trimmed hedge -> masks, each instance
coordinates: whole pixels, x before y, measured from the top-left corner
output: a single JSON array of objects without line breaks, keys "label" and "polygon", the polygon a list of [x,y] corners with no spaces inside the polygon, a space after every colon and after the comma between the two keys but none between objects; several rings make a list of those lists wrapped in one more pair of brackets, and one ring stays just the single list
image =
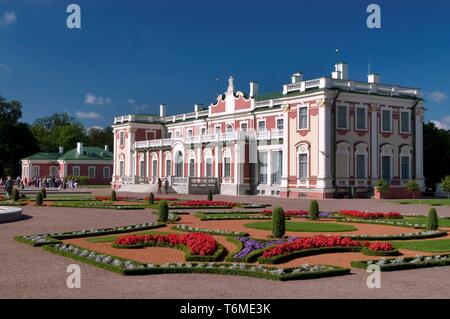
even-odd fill
[{"label": "trimmed hedge", "polygon": [[[259,257],[258,259],[258,263],[263,264],[277,264],[286,262],[292,260],[296,258],[309,256],[322,254],[329,253],[352,252],[361,252],[362,247],[351,246],[353,247],[328,247],[307,249],[294,251],[288,254],[274,256],[269,258]],[[267,249],[271,247],[265,248]]]},{"label": "trimmed hedge", "polygon": [[278,207],[273,210],[272,215],[272,234],[274,238],[281,238],[284,236],[286,227],[286,223],[283,209],[280,207]]},{"label": "trimmed hedge", "polygon": [[[420,261],[413,257],[399,257],[404,261],[400,261],[393,263],[386,263],[386,261],[390,262],[391,261],[400,260],[399,258],[395,258],[385,259],[383,264],[377,264],[381,261],[352,261],[351,266],[356,268],[367,269],[368,265],[372,264],[379,266],[381,271],[392,271],[414,269],[419,268],[423,268],[445,266],[450,266],[450,254],[445,254],[441,255],[426,256],[422,257]],[[445,257],[446,259],[437,260],[435,256]],[[431,258],[427,261],[425,261],[426,258]],[[415,262],[410,262],[414,260],[418,260]]]},{"label": "trimmed hedge", "polygon": [[[99,262],[93,259],[77,255],[57,248],[56,245],[48,245],[43,247],[44,250],[66,257],[90,264],[106,270],[124,275],[142,275],[163,274],[186,273],[196,273],[246,276],[256,278],[282,281],[289,280],[296,280],[318,278],[345,275],[350,273],[350,269],[333,266],[323,265],[317,265],[317,267],[324,267],[328,269],[316,271],[305,270],[296,272],[301,267],[280,269],[260,266],[253,266],[241,264],[227,264],[219,263],[215,264],[211,263],[207,264],[199,263],[187,263],[156,265],[146,265],[122,258],[103,254],[97,254],[117,260],[130,265],[129,268],[125,268]],[[91,251],[72,245],[71,246],[90,252]]]},{"label": "trimmed hedge", "polygon": [[148,242],[144,243],[135,245],[119,245],[115,243],[111,244],[113,248],[122,249],[137,249],[147,247],[156,247],[171,248],[180,250],[184,252],[186,261],[191,261],[210,262],[217,261],[222,257],[226,250],[222,245],[218,243],[218,247],[216,251],[213,255],[192,255],[191,251],[184,245],[171,245],[167,243]]},{"label": "trimmed hedge", "polygon": [[388,251],[377,251],[371,250],[366,247],[363,247],[361,251],[364,255],[371,256],[397,256],[401,255],[400,251],[397,249],[392,250]]},{"label": "trimmed hedge", "polygon": [[205,215],[224,214],[233,214],[240,215],[238,214],[247,215],[252,214],[256,215],[261,214],[263,213],[260,211],[202,211],[204,212],[200,211],[195,213],[199,215],[203,214]]},{"label": "trimmed hedge", "polygon": [[195,215],[200,218],[201,221],[216,220],[271,220],[271,216],[254,216],[250,215],[234,216],[222,216],[218,217],[214,216],[201,215]]},{"label": "trimmed hedge", "polygon": [[42,192],[38,192],[36,195],[35,204],[37,206],[42,206],[43,202],[43,196]]},{"label": "trimmed hedge", "polygon": [[446,231],[438,231],[428,234],[426,233],[428,232],[423,232],[411,233],[411,235],[406,236],[406,234],[402,236],[402,234],[396,235],[389,235],[385,236],[373,235],[368,236],[354,235],[344,235],[344,237],[348,237],[352,239],[359,240],[365,240],[369,241],[376,240],[385,240],[383,241],[392,240],[407,240],[422,239],[435,238],[444,236],[448,235]]},{"label": "trimmed hedge", "polygon": [[40,242],[38,242],[30,240],[23,236],[15,236],[14,239],[15,241],[35,247],[43,246],[44,245],[61,243],[61,241],[47,236],[42,236],[42,241]]},{"label": "trimmed hedge", "polygon": [[83,203],[83,201],[79,202],[81,203],[54,203],[54,202],[49,205],[52,207],[61,207],[82,208],[86,208],[105,209],[126,210],[142,210],[148,207],[144,205],[122,205],[106,204],[103,202]]},{"label": "trimmed hedge", "polygon": [[169,206],[169,209],[229,209],[234,208],[231,206]]},{"label": "trimmed hedge", "polygon": [[435,208],[431,208],[429,211],[428,215],[427,228],[429,230],[438,230],[439,226],[439,223],[436,209]]},{"label": "trimmed hedge", "polygon": [[169,213],[169,207],[167,201],[162,201],[159,203],[158,212],[158,221],[165,222],[167,222]]},{"label": "trimmed hedge", "polygon": [[311,220],[318,220],[319,218],[320,211],[319,208],[319,204],[317,200],[313,200],[310,202],[309,211],[309,216]]}]

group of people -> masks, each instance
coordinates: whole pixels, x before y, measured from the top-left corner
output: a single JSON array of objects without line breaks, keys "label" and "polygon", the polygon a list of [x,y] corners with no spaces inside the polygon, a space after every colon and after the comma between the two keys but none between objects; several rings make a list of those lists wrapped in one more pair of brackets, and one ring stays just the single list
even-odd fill
[{"label": "group of people", "polygon": [[[162,178],[158,178],[158,183],[157,181],[158,187],[157,193],[160,194],[162,194],[162,189],[161,191],[163,184],[163,183],[161,179]],[[169,183],[167,178],[164,183],[165,193],[168,194],[169,187]]]},{"label": "group of people", "polygon": [[0,189],[3,188],[6,192],[8,198],[11,198],[12,196],[13,189],[14,185],[14,181],[12,180],[10,176],[8,176],[5,180],[5,182],[0,176]]},{"label": "group of people", "polygon": [[5,178],[0,177],[0,190],[4,189],[10,199],[15,184],[19,189],[23,189],[31,187],[40,188],[38,189],[47,188],[58,188],[59,190],[74,189],[78,188],[78,184],[76,180],[64,178],[47,176],[42,178],[40,177],[34,177],[30,179],[26,177],[22,179],[19,175],[15,180],[9,176]]}]

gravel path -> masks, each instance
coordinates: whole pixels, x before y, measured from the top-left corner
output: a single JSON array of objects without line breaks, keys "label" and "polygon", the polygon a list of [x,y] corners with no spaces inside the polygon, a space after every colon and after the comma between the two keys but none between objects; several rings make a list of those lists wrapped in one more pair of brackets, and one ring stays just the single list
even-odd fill
[{"label": "gravel path", "polygon": [[[153,221],[156,217],[148,211],[113,211],[101,209],[84,209],[25,206],[24,213],[32,218],[12,223],[0,224],[0,298],[450,298],[450,267],[445,267],[382,273],[382,289],[367,289],[366,284],[367,274],[362,270],[356,270],[354,274],[348,276],[301,281],[281,282],[233,276],[182,274],[127,277],[116,274],[79,262],[81,269],[81,289],[67,289],[66,284],[67,276],[66,269],[68,265],[77,262],[33,247],[15,242],[13,236],[24,234],[79,230],[93,228],[118,226]],[[308,201],[281,200],[255,197],[249,197],[240,200],[250,202],[270,202],[276,205],[287,203],[287,208],[306,208]],[[320,207],[326,211],[329,202],[330,207],[342,204],[343,208],[362,208],[365,204],[377,201],[351,200],[352,206],[348,207],[349,201],[322,201]],[[440,214],[450,214],[448,209],[439,207]],[[398,205],[400,208],[408,210],[408,206]],[[217,199],[234,199],[229,197],[217,197]],[[410,207],[409,212],[414,213],[414,207]]]}]

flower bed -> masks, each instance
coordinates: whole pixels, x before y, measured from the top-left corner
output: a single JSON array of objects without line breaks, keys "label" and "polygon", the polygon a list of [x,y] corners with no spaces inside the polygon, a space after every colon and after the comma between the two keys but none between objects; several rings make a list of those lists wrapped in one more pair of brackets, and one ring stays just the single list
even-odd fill
[{"label": "flower bed", "polygon": [[[284,211],[284,215],[287,216],[308,216],[309,214],[309,212],[305,210],[286,210],[288,211]],[[267,215],[272,215],[272,210],[264,210],[263,209],[262,214]]]},{"label": "flower bed", "polygon": [[15,237],[15,240],[24,243],[34,246],[39,246],[53,243],[58,242],[63,239],[78,238],[105,235],[122,233],[159,228],[166,225],[163,223],[155,222],[153,223],[146,223],[134,225],[127,226],[123,226],[111,228],[96,229],[67,232],[63,232],[46,234],[24,235]]},{"label": "flower bed", "polygon": [[234,263],[235,264],[209,263],[168,263],[160,265],[138,263],[134,261],[99,253],[72,245],[67,245],[57,244],[44,246],[44,250],[80,261],[114,272],[125,275],[146,275],[170,273],[203,273],[246,276],[264,279],[277,280],[278,281],[308,279],[343,275],[350,274],[350,269],[324,265],[304,265],[297,267],[284,269],[267,267],[259,265],[257,266]]},{"label": "flower bed", "polygon": [[387,220],[383,220],[371,219],[373,220],[367,219],[347,218],[343,218],[338,221],[345,222],[359,223],[374,224],[378,224],[396,226],[404,227],[419,228],[425,228],[427,224],[413,224],[405,220],[398,221],[398,220],[394,221],[394,220],[389,221]]},{"label": "flower bed", "polygon": [[201,215],[212,215],[217,214],[215,215],[223,214],[221,215],[230,214],[238,215],[240,214],[245,215],[249,215],[253,214],[258,215],[262,214],[262,211],[239,211],[230,210],[226,211],[200,211],[196,212],[196,214]]},{"label": "flower bed", "polygon": [[224,230],[212,229],[208,229],[196,227],[194,227],[187,225],[183,224],[179,224],[173,227],[172,228],[172,229],[180,231],[192,232],[207,233],[214,235],[227,236],[248,236],[249,234],[245,232],[239,232]]},{"label": "flower bed", "polygon": [[205,200],[189,200],[185,201],[179,201],[172,203],[171,208],[178,207],[182,207],[189,208],[187,207],[202,208],[213,208],[211,207],[228,208],[235,207],[239,205],[240,204],[235,202],[221,201],[217,201],[211,200],[213,201]]},{"label": "flower bed", "polygon": [[216,220],[250,220],[248,219],[255,220],[270,220],[271,218],[270,216],[258,215],[246,215],[248,214],[242,215],[234,215],[230,214],[230,216],[222,216],[208,215],[198,214],[197,217],[199,217],[201,221]]},{"label": "flower bed", "polygon": [[442,231],[436,230],[437,231],[430,230],[425,231],[412,233],[405,233],[394,235],[385,234],[381,235],[369,235],[365,234],[357,235],[342,235],[348,237],[355,240],[404,240],[423,239],[434,238],[448,235],[446,231]]},{"label": "flower bed", "polygon": [[317,254],[337,252],[360,251],[365,247],[371,252],[380,252],[388,250],[390,251],[394,248],[388,243],[371,243],[367,242],[363,243],[352,239],[348,237],[332,236],[313,236],[315,237],[302,238],[298,238],[292,241],[280,244],[273,247],[270,247],[263,252],[262,257],[258,257],[258,262],[262,264],[266,263],[281,263],[295,258]]},{"label": "flower bed", "polygon": [[169,247],[179,249],[185,252],[187,261],[214,261],[221,257],[224,251],[223,247],[217,243],[211,235],[202,233],[189,233],[185,234],[149,235],[127,235],[118,237],[112,245],[115,248],[139,248],[156,246],[161,247]]},{"label": "flower bed", "polygon": [[341,210],[339,213],[340,215],[347,216],[364,219],[399,219],[403,218],[401,214],[397,212],[370,212],[355,210]]},{"label": "flower bed", "polygon": [[423,256],[418,255],[415,257],[411,257],[383,258],[379,260],[357,261],[350,262],[353,267],[365,269],[370,265],[375,265],[379,266],[382,271],[392,271],[409,269],[442,266],[446,266],[450,265],[450,254],[443,254],[445,255]]},{"label": "flower bed", "polygon": [[400,254],[400,252],[391,245],[393,244],[386,242],[365,242],[362,251],[363,254],[371,256],[395,256]]}]

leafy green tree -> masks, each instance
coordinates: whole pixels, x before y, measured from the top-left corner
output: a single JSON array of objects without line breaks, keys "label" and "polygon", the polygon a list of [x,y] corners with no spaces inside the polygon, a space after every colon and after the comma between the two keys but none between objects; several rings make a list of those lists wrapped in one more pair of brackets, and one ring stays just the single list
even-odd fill
[{"label": "leafy green tree", "polygon": [[447,193],[449,202],[450,200],[450,175],[446,176],[441,180],[441,188],[443,192]]},{"label": "leafy green tree", "polygon": [[450,157],[450,130],[438,129],[432,121],[428,123],[424,124],[423,136],[424,142],[424,172],[426,185],[434,190],[437,183],[445,176],[450,175]]},{"label": "leafy green tree", "polygon": [[110,127],[107,127],[103,128],[90,128],[87,132],[87,144],[88,146],[99,147],[103,148],[105,144],[109,147],[109,151],[113,149],[113,135],[112,128]]},{"label": "leafy green tree", "polygon": [[376,188],[380,194],[382,199],[383,199],[385,194],[387,193],[389,189],[389,185],[387,181],[383,179],[379,180],[378,180],[375,186],[376,186]]},{"label": "leafy green tree", "polygon": [[285,232],[285,217],[283,209],[280,207],[278,207],[273,210],[272,215],[272,233],[273,237],[277,238],[281,238],[284,236]]},{"label": "leafy green tree", "polygon": [[436,209],[435,208],[431,208],[429,211],[428,217],[427,228],[429,230],[438,230],[439,224],[439,222]]},{"label": "leafy green tree", "polygon": [[150,204],[154,204],[155,200],[154,194],[152,191],[149,195],[149,199],[148,200]]},{"label": "leafy green tree", "polygon": [[318,220],[319,218],[320,211],[319,210],[319,204],[317,200],[313,200],[310,202],[309,211],[309,216],[311,220]]},{"label": "leafy green tree", "polygon": [[38,192],[36,195],[35,204],[37,206],[42,206],[43,202],[43,197],[42,192]]},{"label": "leafy green tree", "polygon": [[116,191],[114,190],[112,190],[111,193],[111,201],[116,201],[117,199]]},{"label": "leafy green tree", "polygon": [[415,199],[417,191],[418,193],[420,189],[418,184],[416,180],[412,179],[408,181],[405,187],[407,191],[411,192],[413,195],[413,199]]},{"label": "leafy green tree", "polygon": [[167,222],[169,214],[169,207],[167,201],[164,200],[160,202],[158,209],[158,216],[159,216],[158,220],[162,222]]}]

